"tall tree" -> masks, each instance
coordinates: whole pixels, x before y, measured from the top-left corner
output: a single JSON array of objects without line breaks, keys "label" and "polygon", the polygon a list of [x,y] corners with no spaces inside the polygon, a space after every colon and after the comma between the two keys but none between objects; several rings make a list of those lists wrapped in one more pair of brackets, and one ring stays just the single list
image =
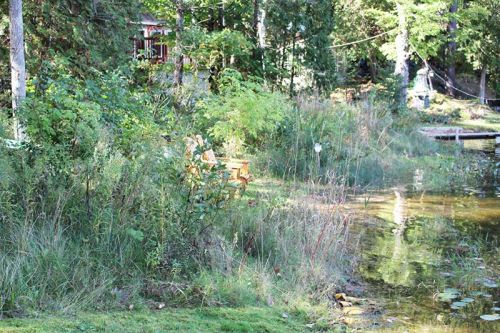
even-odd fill
[{"label": "tall tree", "polygon": [[9,7],[9,20],[10,24],[9,28],[10,34],[10,52],[11,74],[12,107],[13,113],[14,136],[16,140],[25,140],[25,131],[17,116],[17,112],[26,96],[26,72],[24,48],[24,30],[22,10],[22,0],[10,0]]},{"label": "tall tree", "polygon": [[498,0],[476,0],[470,2],[457,14],[460,22],[460,29],[457,30],[457,40],[459,45],[458,50],[463,52],[468,62],[472,68],[480,73],[479,95],[481,103],[486,103],[487,97],[487,75],[500,65],[500,3]]},{"label": "tall tree", "polygon": [[332,42],[331,37],[334,26],[334,9],[331,0],[317,0],[314,4],[310,2],[306,2],[305,7],[305,15],[300,32],[304,40],[304,54],[303,61],[304,65],[309,71],[315,87],[321,92],[327,92],[334,88],[336,81],[336,73],[335,58],[331,46]]},{"label": "tall tree", "polygon": [[175,36],[176,42],[175,51],[176,59],[175,57],[174,85],[179,88],[182,84],[183,78],[183,71],[184,59],[182,43],[183,37],[182,35],[184,30],[184,5],[183,0],[173,0],[175,4],[176,8],[176,17]]},{"label": "tall tree", "polygon": [[407,11],[403,3],[397,0],[396,5],[397,11],[399,32],[396,38],[396,63],[394,73],[400,77],[400,83],[401,87],[399,101],[400,107],[406,106],[408,95],[409,73],[409,61],[410,57],[409,46],[409,37],[407,21]]},{"label": "tall tree", "polygon": [[219,30],[221,30],[221,31],[226,27],[225,16],[225,5],[223,0],[217,4],[218,8],[218,20]]},{"label": "tall tree", "polygon": [[448,34],[447,57],[447,79],[446,86],[448,95],[453,96],[455,95],[455,90],[452,88],[456,86],[456,51],[457,47],[456,40],[456,36],[457,24],[456,13],[458,9],[458,0],[452,0],[452,4],[450,8],[450,19],[448,25]]}]

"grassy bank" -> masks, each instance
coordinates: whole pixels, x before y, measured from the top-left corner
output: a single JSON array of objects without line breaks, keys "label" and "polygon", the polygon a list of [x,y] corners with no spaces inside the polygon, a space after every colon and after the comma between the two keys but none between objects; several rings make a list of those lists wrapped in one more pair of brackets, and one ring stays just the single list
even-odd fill
[{"label": "grassy bank", "polygon": [[[318,331],[328,327],[327,322],[311,321],[306,312],[277,308],[262,308],[251,307],[247,308],[215,308],[193,309],[167,309],[155,311],[138,311],[113,313],[83,314],[69,317],[55,317],[45,316],[35,319],[20,319],[0,321],[0,333],[29,333],[88,332],[144,333],[149,332],[201,332],[205,333],[228,332],[240,333],[263,332],[276,333]],[[338,330],[331,329],[330,332],[341,331],[340,326]]]},{"label": "grassy bank", "polygon": [[[203,310],[184,310],[194,317],[205,311],[237,311],[219,307],[255,309],[276,314],[280,308],[295,304],[319,306],[328,313],[338,313],[339,305],[332,295],[345,290],[355,279],[356,248],[347,241],[351,219],[342,209],[349,191],[393,186],[417,180],[422,190],[439,189],[454,190],[481,180],[488,170],[480,160],[454,145],[446,146],[423,138],[418,132],[419,115],[407,110],[392,111],[391,102],[375,92],[364,100],[349,104],[309,97],[292,100],[269,90],[258,81],[245,82],[238,73],[230,72],[221,94],[189,104],[190,110],[166,110],[154,102],[153,93],[131,88],[118,76],[103,77],[101,82],[56,81],[44,95],[32,97],[28,105],[38,111],[30,115],[28,133],[32,142],[16,149],[0,148],[0,317],[36,316],[40,313],[70,314],[97,311],[126,311],[131,304],[147,306],[152,302],[175,308],[208,307]],[[224,166],[210,167],[199,158],[204,151],[200,148],[187,155],[185,139],[201,133],[218,156],[250,157],[254,181],[246,188],[232,186]],[[255,123],[252,116],[257,109],[264,113],[277,112],[274,116]],[[323,149],[318,156],[312,149],[317,142]],[[65,119],[77,119],[77,127]]]},{"label": "grassy bank", "polygon": [[494,111],[490,108],[481,104],[475,100],[467,100],[455,99],[442,94],[436,93],[435,99],[431,103],[430,108],[423,113],[423,119],[436,125],[452,125],[474,130],[496,131],[500,131],[500,113]]}]

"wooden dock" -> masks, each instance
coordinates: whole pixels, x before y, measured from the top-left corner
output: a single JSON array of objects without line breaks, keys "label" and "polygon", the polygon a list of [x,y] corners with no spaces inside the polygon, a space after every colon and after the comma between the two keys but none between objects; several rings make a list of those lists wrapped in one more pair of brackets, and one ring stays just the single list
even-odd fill
[{"label": "wooden dock", "polygon": [[464,140],[487,139],[496,139],[498,144],[500,136],[500,132],[479,132],[467,131],[462,128],[456,127],[447,127],[435,128],[429,127],[420,129],[419,132],[425,136],[438,140],[451,140],[460,141]]}]

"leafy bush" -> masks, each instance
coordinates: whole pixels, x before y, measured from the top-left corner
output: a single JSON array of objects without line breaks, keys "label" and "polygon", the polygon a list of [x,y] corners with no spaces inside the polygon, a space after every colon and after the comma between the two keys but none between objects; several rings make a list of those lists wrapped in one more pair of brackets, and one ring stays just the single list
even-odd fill
[{"label": "leafy bush", "polygon": [[184,41],[184,45],[187,55],[197,60],[197,65],[207,68],[215,67],[220,68],[224,62],[229,63],[231,58],[233,59],[232,66],[239,68],[247,67],[249,62],[249,57],[251,54],[252,44],[248,41],[243,33],[226,29],[209,33],[195,27],[188,30]]},{"label": "leafy bush", "polygon": [[26,102],[22,116],[28,125],[28,135],[32,142],[52,150],[64,151],[74,158],[84,158],[91,154],[102,130],[110,131],[115,140],[116,148],[128,154],[144,140],[151,138],[158,132],[158,127],[154,121],[152,108],[147,95],[130,87],[126,76],[121,70],[104,74],[96,74],[96,79],[83,81],[76,80],[62,68],[55,71],[52,77],[41,76],[35,79],[30,89],[31,93]]},{"label": "leafy bush", "polygon": [[213,95],[208,99],[200,101],[199,106],[200,111],[197,120],[198,128],[206,129],[217,145],[224,144],[232,149],[226,149],[226,153],[231,156],[242,152],[243,147],[259,148],[267,140],[272,137],[282,121],[291,108],[290,103],[284,95],[276,92],[269,92],[263,84],[255,79],[245,80],[239,72],[230,69],[226,69],[220,79],[220,95]]},{"label": "leafy bush", "polygon": [[129,90],[122,75],[113,72],[96,81],[81,82],[62,75],[56,80],[47,80],[43,90],[32,91],[23,111],[24,120],[28,125],[29,144],[19,149],[8,149],[0,144],[0,297],[0,312],[11,314],[30,309],[70,310],[97,304],[125,306],[124,300],[109,301],[113,288],[130,290],[130,298],[142,289],[140,280],[152,276],[171,280],[184,279],[206,265],[206,241],[210,236],[212,227],[220,222],[219,217],[229,196],[226,174],[218,168],[211,168],[197,159],[185,160],[183,142],[166,143],[160,136],[159,127],[150,112],[149,103],[140,92]]}]

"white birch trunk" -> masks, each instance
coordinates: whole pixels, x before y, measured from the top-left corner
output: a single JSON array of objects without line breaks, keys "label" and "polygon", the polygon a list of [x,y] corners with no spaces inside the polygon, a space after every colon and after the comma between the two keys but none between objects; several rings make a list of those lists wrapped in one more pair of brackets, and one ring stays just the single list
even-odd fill
[{"label": "white birch trunk", "polygon": [[25,129],[19,121],[17,114],[18,110],[26,96],[26,71],[25,66],[24,43],[23,18],[22,13],[22,0],[10,0],[9,7],[9,14],[10,24],[9,28],[10,32],[10,53],[11,75],[11,80],[12,100],[14,136],[16,140],[20,140],[22,141],[26,139]]},{"label": "white birch trunk", "polygon": [[257,31],[258,31],[258,35],[259,47],[263,50],[266,46],[266,34],[267,32],[265,23],[266,15],[266,4],[267,0],[262,0],[262,4],[260,5],[259,12],[259,17]]},{"label": "white birch trunk", "polygon": [[399,28],[400,32],[396,38],[396,62],[394,74],[399,75],[401,79],[401,85],[400,100],[399,102],[401,107],[406,106],[408,94],[409,74],[409,59],[410,55],[409,50],[409,36],[408,32],[406,12],[404,7],[401,3],[396,3],[399,22]]},{"label": "white birch trunk", "polygon": [[[448,64],[447,71],[447,79],[446,86],[448,95],[455,96],[455,92],[453,88],[456,86],[456,66],[455,55],[457,47],[456,39],[457,21],[453,16],[448,25],[448,32],[449,36],[447,60]],[[457,13],[458,7],[458,0],[453,0],[452,7],[451,5],[450,12],[453,15]]]},{"label": "white birch trunk", "polygon": [[483,66],[481,70],[480,85],[480,89],[479,93],[480,101],[481,104],[486,104],[486,80],[487,70],[486,66]]}]

